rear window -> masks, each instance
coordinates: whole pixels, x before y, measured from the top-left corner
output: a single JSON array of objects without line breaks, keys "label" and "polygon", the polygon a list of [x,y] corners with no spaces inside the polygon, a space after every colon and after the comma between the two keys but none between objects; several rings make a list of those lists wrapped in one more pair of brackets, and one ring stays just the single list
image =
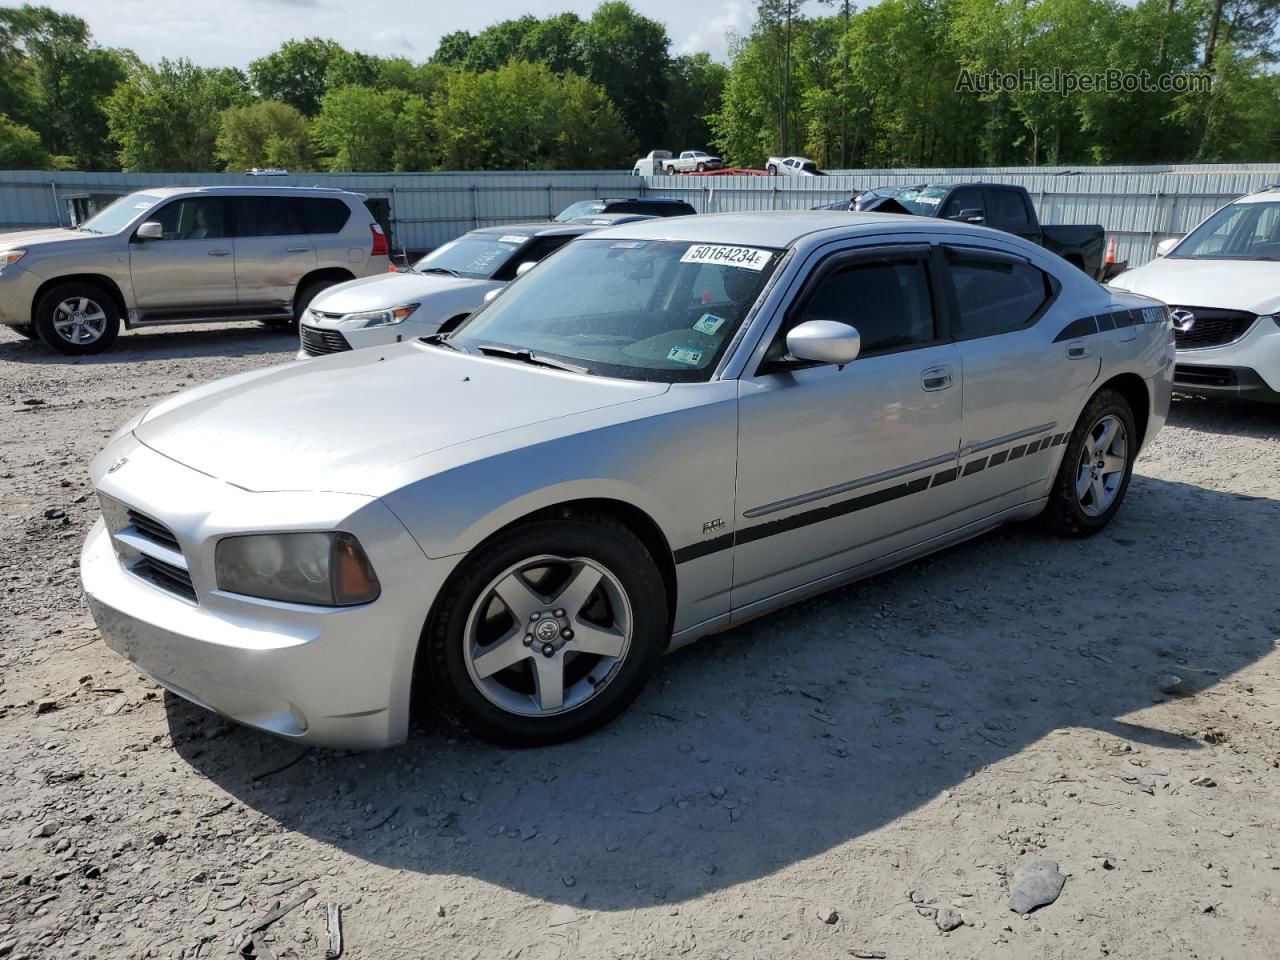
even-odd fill
[{"label": "rear window", "polygon": [[294,198],[263,196],[236,197],[233,201],[235,213],[236,235],[240,237],[268,237],[301,235],[308,232],[303,224],[301,204]]},{"label": "rear window", "polygon": [[350,218],[350,208],[341,200],[334,198],[305,198],[297,201],[302,207],[304,225],[310,234],[335,234],[341,232]]},{"label": "rear window", "polygon": [[596,200],[592,201],[579,201],[564,209],[554,220],[560,222],[566,222],[576,218],[604,212],[606,207],[603,201]]}]

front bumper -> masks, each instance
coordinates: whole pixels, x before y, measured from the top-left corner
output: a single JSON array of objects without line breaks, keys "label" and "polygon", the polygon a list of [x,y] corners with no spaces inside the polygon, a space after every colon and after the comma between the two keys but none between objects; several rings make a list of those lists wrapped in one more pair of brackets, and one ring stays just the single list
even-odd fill
[{"label": "front bumper", "polygon": [[20,262],[0,271],[0,325],[26,325],[33,322],[32,309],[35,295],[44,279],[22,268]]},{"label": "front bumper", "polygon": [[1175,392],[1274,402],[1280,402],[1280,325],[1268,317],[1260,317],[1239,340],[1224,345],[1177,351],[1174,384]]},{"label": "front bumper", "polygon": [[[431,602],[453,564],[429,560],[382,501],[342,494],[253,494],[182,467],[127,438],[108,447],[111,462],[127,450],[125,468],[107,475],[95,461],[94,480],[103,495],[143,513],[169,528],[179,543],[196,595],[194,602],[145,578],[119,558],[107,520],[97,520],[81,552],[81,575],[89,606],[107,645],[130,661],[141,673],[196,704],[256,729],[322,746],[356,749],[381,747],[404,741],[408,732],[413,667],[420,633]],[[379,600],[359,607],[328,608],[261,600],[218,591],[212,566],[216,541],[239,526],[241,532],[342,528],[358,536],[383,584]]]}]

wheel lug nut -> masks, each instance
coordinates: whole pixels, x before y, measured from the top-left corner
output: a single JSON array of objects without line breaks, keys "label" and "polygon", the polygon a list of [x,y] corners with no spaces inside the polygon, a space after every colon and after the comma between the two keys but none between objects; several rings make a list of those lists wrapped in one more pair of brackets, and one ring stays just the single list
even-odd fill
[{"label": "wheel lug nut", "polygon": [[552,613],[556,617],[565,617],[565,609],[557,609]]},{"label": "wheel lug nut", "polygon": [[574,635],[572,629],[564,629],[561,634],[565,640],[572,640]]},{"label": "wheel lug nut", "polygon": [[529,618],[531,622],[536,621],[540,618],[540,613],[535,612],[531,614]]},{"label": "wheel lug nut", "polygon": [[550,657],[554,655],[555,651],[555,647],[551,644],[543,644],[542,652],[545,657]]},{"label": "wheel lug nut", "polygon": [[534,639],[532,634],[526,634],[523,639],[524,646],[529,647],[532,645]]}]

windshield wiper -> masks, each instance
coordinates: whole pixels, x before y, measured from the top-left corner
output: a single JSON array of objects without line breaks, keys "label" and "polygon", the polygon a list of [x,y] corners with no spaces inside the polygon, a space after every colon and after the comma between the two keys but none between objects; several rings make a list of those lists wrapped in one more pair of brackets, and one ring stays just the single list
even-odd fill
[{"label": "windshield wiper", "polygon": [[449,275],[459,279],[463,276],[457,271],[447,268],[437,266],[433,266],[420,269],[416,272],[423,273],[439,273]]},{"label": "windshield wiper", "polygon": [[478,349],[486,355],[516,360],[527,364],[581,374],[589,373],[589,368],[560,361],[536,354],[525,348],[521,348],[492,345],[482,345]]},{"label": "windshield wiper", "polygon": [[469,352],[464,348],[451,342],[449,338],[451,334],[445,333],[437,333],[428,335],[419,338],[420,341],[430,345],[443,347],[458,352]]}]

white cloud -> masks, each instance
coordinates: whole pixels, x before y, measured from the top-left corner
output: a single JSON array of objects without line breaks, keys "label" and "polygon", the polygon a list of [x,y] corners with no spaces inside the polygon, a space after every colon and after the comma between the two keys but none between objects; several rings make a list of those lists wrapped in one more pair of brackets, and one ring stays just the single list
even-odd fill
[{"label": "white cloud", "polygon": [[743,0],[726,0],[719,12],[686,34],[682,41],[673,36],[673,46],[677,55],[708,51],[715,60],[727,61],[729,33],[745,33],[751,25],[752,14],[749,5]]}]

